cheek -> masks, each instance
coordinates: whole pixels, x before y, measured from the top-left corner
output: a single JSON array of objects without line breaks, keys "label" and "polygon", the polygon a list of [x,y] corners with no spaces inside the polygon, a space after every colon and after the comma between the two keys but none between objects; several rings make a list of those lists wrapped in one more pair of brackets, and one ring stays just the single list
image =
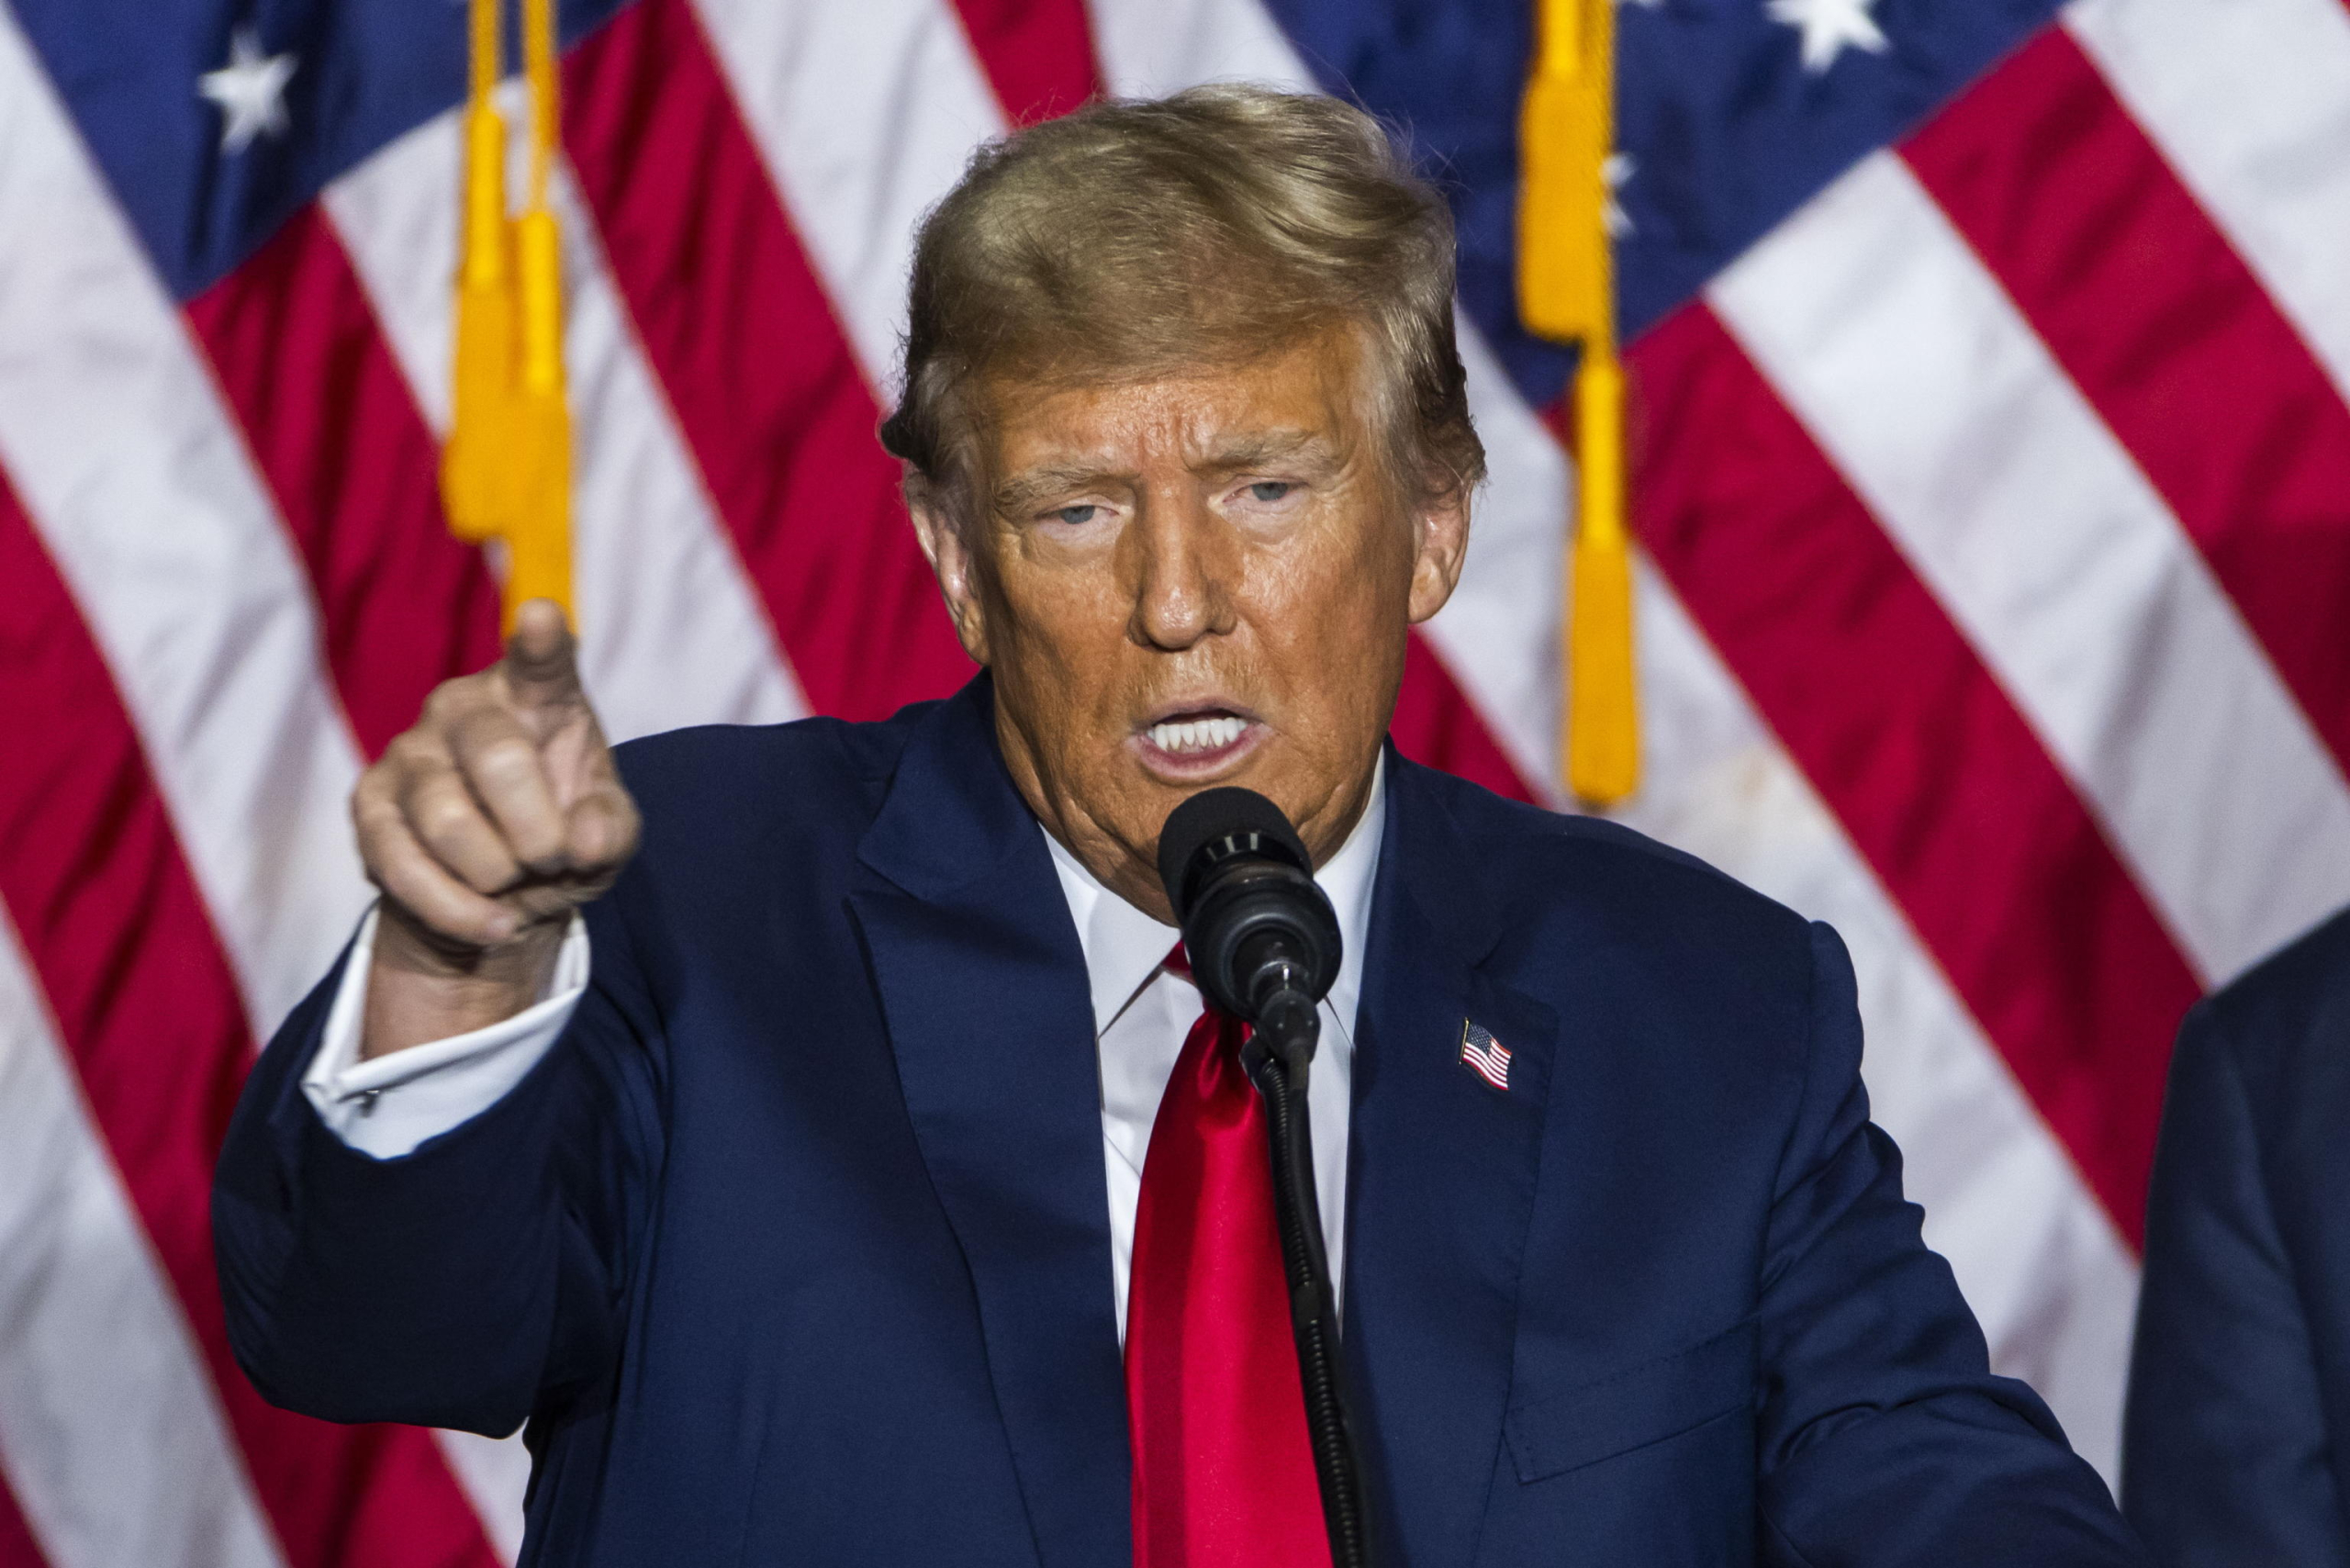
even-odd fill
[{"label": "cheek", "polygon": [[1086,771],[1090,756],[1124,737],[1113,723],[1132,705],[1123,698],[1136,673],[1126,633],[1129,607],[1115,592],[1114,575],[1105,565],[1077,571],[1058,566],[1008,561],[996,580],[989,651],[1001,700],[1014,707],[1035,744],[1053,756],[1057,772]]},{"label": "cheek", "polygon": [[1351,752],[1367,734],[1383,733],[1395,683],[1400,678],[1410,595],[1410,560],[1389,538],[1366,539],[1355,532],[1317,549],[1270,565],[1261,605],[1267,645],[1277,653],[1301,741]]},{"label": "cheek", "polygon": [[1300,547],[1280,553],[1270,565],[1267,602],[1278,602],[1281,618],[1325,644],[1341,641],[1357,643],[1406,624],[1412,566],[1409,540],[1402,528],[1383,523],[1365,525],[1349,519],[1297,542]]},{"label": "cheek", "polygon": [[1124,616],[1115,596],[1113,571],[1106,561],[1078,563],[1054,557],[1051,551],[1026,551],[1020,541],[1002,545],[993,577],[997,616],[1004,624],[998,640],[1010,656],[1051,666],[1065,679],[1097,661],[1104,643],[1123,635]]}]

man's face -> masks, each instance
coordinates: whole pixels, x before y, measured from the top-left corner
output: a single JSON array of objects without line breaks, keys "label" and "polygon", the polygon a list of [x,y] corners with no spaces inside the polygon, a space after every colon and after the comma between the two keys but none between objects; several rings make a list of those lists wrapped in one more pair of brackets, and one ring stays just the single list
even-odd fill
[{"label": "man's face", "polygon": [[987,386],[979,514],[967,531],[919,504],[915,520],[967,650],[995,674],[999,740],[1015,784],[1049,829],[1115,891],[1161,919],[1171,919],[1155,868],[1156,840],[1168,813],[1187,795],[1212,785],[1239,784],[1268,795],[1295,822],[1317,864],[1334,852],[1360,816],[1403,670],[1406,626],[1438,610],[1457,580],[1467,533],[1466,498],[1415,510],[1382,471],[1355,332],[1337,330],[1248,365],[1151,381],[1091,385],[994,383]]}]

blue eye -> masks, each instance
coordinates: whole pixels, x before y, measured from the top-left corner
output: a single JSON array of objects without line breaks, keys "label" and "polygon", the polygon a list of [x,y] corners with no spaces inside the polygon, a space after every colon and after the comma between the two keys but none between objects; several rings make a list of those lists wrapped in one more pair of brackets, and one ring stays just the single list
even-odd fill
[{"label": "blue eye", "polygon": [[1251,498],[1262,503],[1276,502],[1283,498],[1297,487],[1293,483],[1280,481],[1262,481],[1252,484],[1249,487]]},{"label": "blue eye", "polygon": [[1102,510],[1098,505],[1088,503],[1058,509],[1052,515],[1058,521],[1070,526],[1081,526],[1094,520],[1094,515]]}]

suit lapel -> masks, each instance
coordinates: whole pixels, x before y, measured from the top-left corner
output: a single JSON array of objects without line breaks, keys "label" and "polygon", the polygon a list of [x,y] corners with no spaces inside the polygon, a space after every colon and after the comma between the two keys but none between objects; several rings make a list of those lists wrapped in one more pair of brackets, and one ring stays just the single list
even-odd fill
[{"label": "suit lapel", "polygon": [[922,722],[862,845],[849,900],[865,941],[918,1145],[973,1277],[992,1381],[1045,1568],[1127,1561],[1129,1464],[1123,1373],[1114,1323],[1093,1019],[1082,952],[1039,829],[1002,771],[994,745],[990,689],[983,677]]},{"label": "suit lapel", "polygon": [[[1534,1197],[1558,1020],[1549,1008],[1494,983],[1479,967],[1498,936],[1495,911],[1474,892],[1477,863],[1421,770],[1391,758],[1391,804],[1374,899],[1357,1043],[1349,1156],[1345,1342],[1360,1438],[1382,1507],[1388,1557],[1431,1568],[1469,1562],[1497,1456],[1510,1381],[1521,1265]],[[1460,1059],[1464,1022],[1478,1023],[1510,1051],[1506,1091],[1494,1088]]]}]

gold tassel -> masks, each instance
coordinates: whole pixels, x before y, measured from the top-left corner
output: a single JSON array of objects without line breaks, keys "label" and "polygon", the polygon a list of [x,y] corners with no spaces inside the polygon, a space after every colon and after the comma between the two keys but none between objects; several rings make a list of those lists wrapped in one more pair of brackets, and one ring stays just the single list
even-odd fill
[{"label": "gold tassel", "polygon": [[1579,518],[1569,571],[1572,599],[1566,661],[1568,682],[1565,770],[1570,788],[1579,798],[1603,806],[1628,797],[1639,781],[1639,744],[1630,558],[1625,524],[1622,428],[1623,385],[1620,366],[1595,341],[1587,341],[1576,382]]},{"label": "gold tassel", "polygon": [[571,611],[571,551],[570,537],[571,437],[562,347],[561,237],[558,221],[548,204],[548,182],[560,128],[554,0],[524,0],[526,60],[531,89],[528,205],[518,225],[521,354],[520,396],[522,452],[518,457],[527,487],[508,538],[510,554],[506,600],[509,624],[520,605],[534,598],[551,598]]},{"label": "gold tassel", "polygon": [[507,552],[503,621],[509,631],[520,604],[537,598],[554,599],[571,614],[570,433],[563,359],[560,230],[545,198],[558,129],[553,0],[523,0],[526,62],[531,89],[528,205],[520,219],[508,216],[505,187],[506,125],[493,100],[500,74],[500,0],[471,0],[471,57],[462,257],[457,281],[453,422],[442,465],[442,496],[453,534],[474,543],[502,539]]},{"label": "gold tassel", "polygon": [[520,221],[524,350],[518,426],[521,436],[515,460],[524,487],[513,526],[507,534],[509,554],[505,602],[509,627],[519,606],[535,598],[553,599],[571,612],[570,484],[571,473],[570,428],[561,356],[560,237],[555,216],[543,208],[527,212]]},{"label": "gold tassel", "polygon": [[1639,742],[1629,553],[1624,510],[1623,376],[1616,354],[1612,258],[1606,223],[1606,163],[1613,143],[1613,0],[1540,0],[1540,47],[1523,107],[1519,278],[1520,312],[1530,332],[1582,346],[1575,386],[1578,478],[1577,524],[1564,589],[1562,773],[1576,796],[1603,807],[1628,796],[1639,782]]},{"label": "gold tassel", "polygon": [[511,449],[512,390],[517,353],[512,289],[512,241],[505,197],[506,125],[492,98],[501,71],[498,0],[472,0],[470,93],[464,123],[465,163],[462,229],[463,249],[456,286],[453,420],[442,464],[442,494],[453,533],[476,543],[502,533],[515,499],[508,458]]}]

